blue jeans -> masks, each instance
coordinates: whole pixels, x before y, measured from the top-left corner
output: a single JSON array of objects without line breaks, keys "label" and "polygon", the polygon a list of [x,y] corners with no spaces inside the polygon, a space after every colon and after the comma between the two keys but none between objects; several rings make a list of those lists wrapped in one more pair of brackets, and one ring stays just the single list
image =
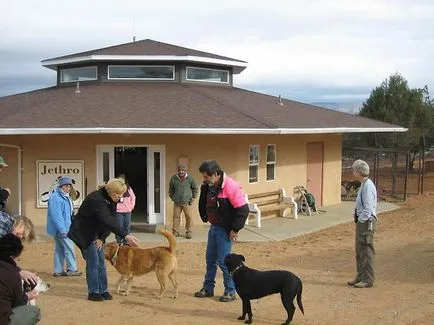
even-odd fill
[{"label": "blue jeans", "polygon": [[203,287],[210,292],[214,292],[216,272],[217,272],[217,264],[223,272],[225,292],[225,294],[235,293],[235,286],[231,276],[227,268],[224,264],[224,258],[231,252],[232,244],[226,229],[220,226],[212,225],[211,226],[208,233],[208,239],[206,253],[206,272]]},{"label": "blue jeans", "polygon": [[[129,234],[130,232],[131,216],[131,212],[126,213],[122,213],[118,212],[116,215],[116,217],[120,226],[121,230],[123,230],[127,233]],[[121,244],[122,240],[120,237],[116,236],[116,241]]]},{"label": "blue jeans", "polygon": [[88,288],[89,295],[91,293],[103,294],[101,293],[107,292],[107,273],[105,263],[104,254],[104,250],[103,246],[99,251],[96,247],[94,242],[84,251],[84,255],[86,262],[86,277]]},{"label": "blue jeans", "polygon": [[66,271],[76,271],[77,267],[75,255],[74,250],[74,244],[69,238],[65,237],[55,236],[54,239],[55,243],[54,262],[54,272],[59,274],[64,272],[64,264],[66,259]]}]

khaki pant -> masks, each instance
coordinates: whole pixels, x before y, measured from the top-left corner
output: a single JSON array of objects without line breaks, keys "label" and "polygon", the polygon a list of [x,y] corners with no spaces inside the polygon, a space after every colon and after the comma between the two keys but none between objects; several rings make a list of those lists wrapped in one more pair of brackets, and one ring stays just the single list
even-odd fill
[{"label": "khaki pant", "polygon": [[175,235],[179,233],[179,229],[181,218],[181,213],[184,212],[186,223],[185,227],[187,233],[191,233],[192,231],[193,222],[192,217],[192,206],[187,204],[185,205],[179,205],[175,203],[174,205],[173,214],[173,220],[172,231]]},{"label": "khaki pant", "polygon": [[373,284],[375,279],[374,268],[375,251],[373,245],[373,235],[375,231],[375,223],[372,223],[372,229],[369,229],[370,222],[367,221],[363,223],[357,222],[356,227],[355,244],[357,271],[356,279],[364,282]]},{"label": "khaki pant", "polygon": [[10,317],[10,320],[9,325],[34,325],[38,323],[41,318],[40,311],[39,307],[35,306],[28,305],[24,305],[12,309],[12,313]]}]

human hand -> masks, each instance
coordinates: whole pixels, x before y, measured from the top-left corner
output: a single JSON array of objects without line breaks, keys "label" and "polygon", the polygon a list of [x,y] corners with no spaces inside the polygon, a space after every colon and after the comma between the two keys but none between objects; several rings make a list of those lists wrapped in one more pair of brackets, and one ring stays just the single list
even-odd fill
[{"label": "human hand", "polygon": [[22,270],[19,272],[22,279],[23,280],[30,285],[36,285],[39,279],[36,274],[33,273],[25,270]]},{"label": "human hand", "polygon": [[232,230],[231,229],[229,236],[231,240],[231,241],[235,241],[238,240],[238,232],[236,232]]},{"label": "human hand", "polygon": [[126,235],[128,236],[124,236],[126,237],[124,238],[131,247],[138,247],[139,245],[138,246],[138,241],[136,237],[130,235]]},{"label": "human hand", "polygon": [[102,248],[103,244],[103,242],[99,239],[98,238],[95,242],[95,248],[96,246],[97,250],[100,250]]},{"label": "human hand", "polygon": [[34,290],[27,292],[26,295],[29,301],[35,299],[39,294],[39,292],[35,290]]}]

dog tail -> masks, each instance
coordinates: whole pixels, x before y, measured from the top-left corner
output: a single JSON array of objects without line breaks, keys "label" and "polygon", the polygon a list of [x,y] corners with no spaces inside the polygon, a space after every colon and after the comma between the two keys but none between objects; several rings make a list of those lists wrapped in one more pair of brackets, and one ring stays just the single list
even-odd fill
[{"label": "dog tail", "polygon": [[297,303],[300,309],[304,316],[304,310],[302,302],[302,283],[300,279],[299,286],[297,294]]},{"label": "dog tail", "polygon": [[177,243],[175,236],[170,232],[166,230],[160,229],[159,228],[159,233],[166,237],[169,243],[169,247],[168,248],[170,252],[170,253],[174,253],[176,249]]}]

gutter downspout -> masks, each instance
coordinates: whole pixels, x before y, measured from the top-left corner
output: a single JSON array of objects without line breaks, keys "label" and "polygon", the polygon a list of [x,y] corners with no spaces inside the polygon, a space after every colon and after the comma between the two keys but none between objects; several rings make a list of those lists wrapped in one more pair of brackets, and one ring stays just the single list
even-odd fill
[{"label": "gutter downspout", "polygon": [[21,146],[17,145],[5,144],[0,143],[0,147],[13,148],[17,149],[18,167],[18,214],[21,215],[22,213],[22,175],[23,171],[22,164],[22,154],[23,150]]}]

